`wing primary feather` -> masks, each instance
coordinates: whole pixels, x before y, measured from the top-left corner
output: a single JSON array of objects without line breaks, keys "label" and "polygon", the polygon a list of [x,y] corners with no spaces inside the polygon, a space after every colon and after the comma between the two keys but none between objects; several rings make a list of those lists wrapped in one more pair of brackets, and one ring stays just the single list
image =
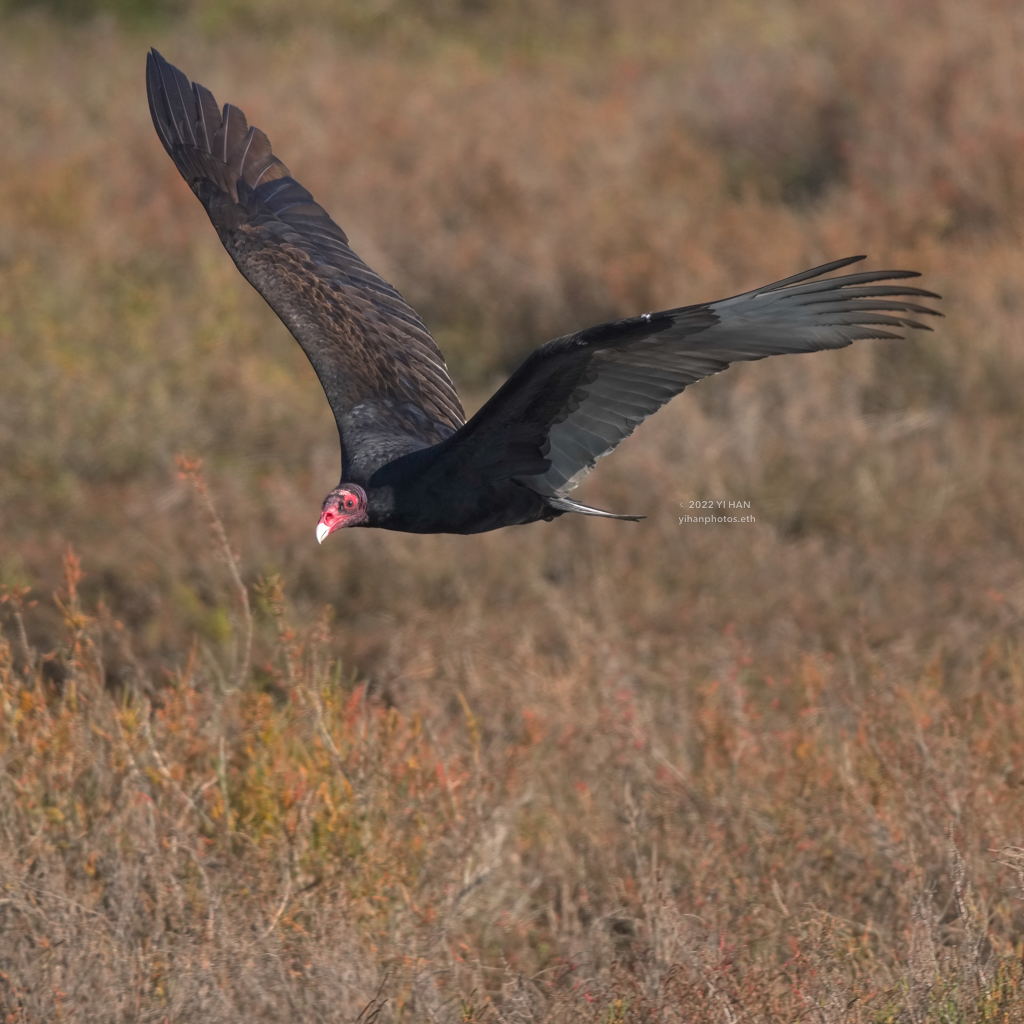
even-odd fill
[{"label": "wing primary feather", "polygon": [[[845,289],[845,287],[885,280],[915,278],[920,276],[918,272],[902,271],[883,271],[879,272],[867,272],[805,283],[799,285],[785,286],[783,282],[743,294],[744,296],[752,294],[812,294],[824,291]],[[913,294],[939,298],[937,294],[919,289],[907,288],[890,294]]]},{"label": "wing primary feather", "polygon": [[[171,109],[172,122],[177,129],[181,141],[196,143],[195,136],[188,115],[188,108],[185,93],[191,94],[191,90],[188,86],[188,80],[180,71],[164,61],[163,69],[170,78],[171,88],[168,88],[168,83],[164,81],[165,93],[169,100],[173,96],[177,96],[178,110]],[[187,128],[189,135],[187,140],[182,130],[183,125]]]},{"label": "wing primary feather", "polygon": [[[173,141],[168,130],[167,101],[160,79],[160,68],[158,62],[151,56],[147,63],[147,91],[152,118],[163,146],[168,153],[172,153]],[[154,54],[159,57],[154,49]]]},{"label": "wing primary feather", "polygon": [[[829,273],[866,259],[866,255],[857,255],[830,262],[775,282],[758,289],[758,292],[773,291],[791,286]],[[910,276],[919,276],[914,273]]]},{"label": "wing primary feather", "polygon": [[244,139],[244,146],[239,160],[237,172],[240,178],[245,179],[245,164],[255,136],[255,130],[251,125]]},{"label": "wing primary feather", "polygon": [[208,152],[210,151],[209,133],[207,127],[204,107],[199,85],[193,82],[193,89],[192,89],[197,111],[197,129],[201,129],[202,136],[201,141],[197,139],[197,143],[202,150]]},{"label": "wing primary feather", "polygon": [[232,108],[230,104],[225,103],[222,108],[221,121],[221,125],[219,131],[221,137],[222,151],[221,158],[225,164],[228,164],[228,135],[229,125]]}]

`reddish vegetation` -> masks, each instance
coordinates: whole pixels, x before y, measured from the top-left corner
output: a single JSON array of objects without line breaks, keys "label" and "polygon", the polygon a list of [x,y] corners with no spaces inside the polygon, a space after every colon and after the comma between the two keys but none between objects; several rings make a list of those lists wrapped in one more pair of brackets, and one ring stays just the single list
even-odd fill
[{"label": "reddish vegetation", "polygon": [[[1024,742],[1022,413],[1024,26],[1018,4],[941,2],[720,4],[517,4],[368,8],[304,3],[302,31],[266,0],[243,33],[227,1],[150,29],[7,15],[0,38],[0,617],[0,1004],[8,1019],[502,1021],[1008,1021],[1022,1018]],[[830,258],[866,250],[873,266],[914,266],[944,299],[935,336],[735,368],[694,388],[639,431],[587,482],[581,500],[651,517],[641,525],[564,520],[482,537],[408,537],[351,530],[318,548],[312,530],[338,465],[330,413],[299,350],[237,273],[152,133],[142,85],[143,53],[152,44],[267,131],[281,157],[427,319],[472,407],[529,346],[590,321],[724,295]],[[679,525],[680,501],[749,500],[755,524]]]}]

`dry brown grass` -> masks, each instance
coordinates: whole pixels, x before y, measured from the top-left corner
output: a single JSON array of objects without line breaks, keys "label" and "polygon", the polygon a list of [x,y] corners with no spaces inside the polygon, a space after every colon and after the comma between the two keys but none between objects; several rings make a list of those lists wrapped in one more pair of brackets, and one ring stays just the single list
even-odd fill
[{"label": "dry brown grass", "polygon": [[[330,5],[221,2],[147,24],[10,14],[0,26],[0,642],[0,1005],[10,1020],[684,1021],[1009,1021],[1024,1018],[1021,900],[1024,838],[1024,471],[1021,467],[1024,279],[1024,15],[1015,2],[723,3]],[[609,316],[721,296],[854,251],[922,271],[947,315],[933,336],[736,368],[697,387],[652,420],[586,483],[582,500],[651,517],[639,526],[572,519],[472,538],[410,537],[354,530],[318,549],[312,536],[320,499],[338,478],[332,419],[303,354],[235,270],[154,137],[142,89],[143,54],[151,44],[265,129],[290,167],[347,229],[357,249],[425,314],[471,406],[540,340]],[[749,500],[757,525],[679,526],[681,500]],[[210,530],[210,509],[175,466],[176,452],[206,460],[202,475],[237,557]]]}]

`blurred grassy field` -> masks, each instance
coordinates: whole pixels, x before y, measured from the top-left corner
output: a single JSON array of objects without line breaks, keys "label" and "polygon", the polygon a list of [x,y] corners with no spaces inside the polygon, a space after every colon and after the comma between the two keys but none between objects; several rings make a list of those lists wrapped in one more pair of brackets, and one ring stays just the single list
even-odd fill
[{"label": "blurred grassy field", "polygon": [[[9,1021],[1010,1021],[1024,1018],[1024,646],[1024,411],[1024,249],[1024,9],[1009,0],[619,2],[444,0],[154,2],[0,4],[0,879],[0,1006]],[[415,537],[356,530],[315,545],[320,500],[339,478],[334,421],[306,358],[234,267],[152,132],[142,79],[150,44],[266,131],[284,161],[432,327],[470,410],[540,341],[602,319],[724,296],[857,251],[874,267],[913,267],[943,299],[935,334],[735,368],[694,388],[631,437],[580,489],[581,501],[650,517],[640,525],[571,518],[478,537]],[[757,524],[679,525],[680,502],[748,500]],[[183,479],[177,454],[204,462]]]}]

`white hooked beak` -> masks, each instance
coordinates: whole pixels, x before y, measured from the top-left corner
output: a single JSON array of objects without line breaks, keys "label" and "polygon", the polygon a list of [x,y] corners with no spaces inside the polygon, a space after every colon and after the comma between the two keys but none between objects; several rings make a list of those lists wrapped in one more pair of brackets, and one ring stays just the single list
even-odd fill
[{"label": "white hooked beak", "polygon": [[330,529],[324,522],[319,522],[316,528],[316,537],[319,544],[323,544],[323,541],[330,532]]}]

